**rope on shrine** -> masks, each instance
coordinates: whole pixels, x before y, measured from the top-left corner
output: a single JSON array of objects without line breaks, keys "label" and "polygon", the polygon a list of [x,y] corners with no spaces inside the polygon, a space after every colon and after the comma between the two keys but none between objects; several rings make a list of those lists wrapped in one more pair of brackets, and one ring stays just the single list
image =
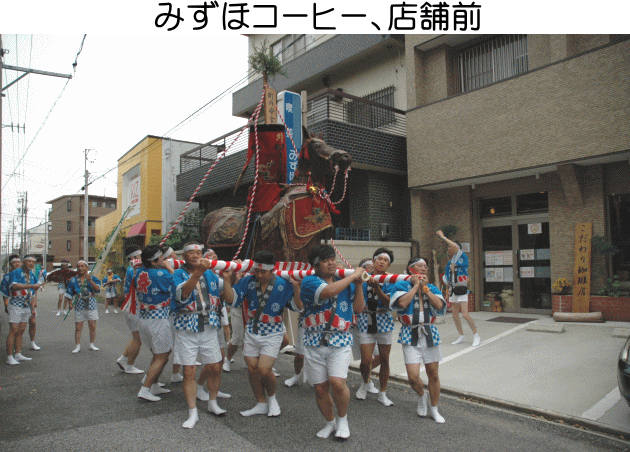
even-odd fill
[{"label": "rope on shrine", "polygon": [[[193,201],[197,194],[212,171],[218,163],[227,153],[238,140],[243,132],[249,125],[254,117],[258,118],[264,99],[264,86],[263,88],[263,95],[255,111],[249,119],[245,126],[241,130],[238,135],[233,141],[228,148],[227,148],[219,155],[215,161],[207,171],[178,218],[172,227],[159,244],[161,247],[171,235],[180,222]],[[258,166],[258,158],[257,156],[256,174],[257,176]],[[245,234],[246,236],[247,231],[246,229]],[[242,248],[242,241],[241,246]]]}]

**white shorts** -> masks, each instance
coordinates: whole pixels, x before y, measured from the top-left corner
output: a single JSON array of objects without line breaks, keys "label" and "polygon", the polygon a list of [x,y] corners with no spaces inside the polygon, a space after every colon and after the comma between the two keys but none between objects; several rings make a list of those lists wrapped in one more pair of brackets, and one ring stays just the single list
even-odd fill
[{"label": "white shorts", "polygon": [[126,322],[131,332],[138,332],[140,327],[140,320],[137,314],[135,314],[125,313],[125,316]]},{"label": "white shorts", "polygon": [[297,334],[296,343],[294,344],[295,348],[295,353],[297,354],[304,355],[304,337],[305,333],[303,327],[298,327],[297,332]]},{"label": "white shorts", "polygon": [[245,330],[243,322],[242,308],[240,307],[230,308],[231,318],[231,323],[232,333],[231,337],[230,344],[237,346],[241,346],[244,344]]},{"label": "white shorts", "polygon": [[168,319],[140,319],[140,324],[139,331],[142,343],[148,345],[153,354],[163,354],[171,351],[173,347],[173,334],[170,320]]},{"label": "white shorts", "polygon": [[9,303],[8,306],[8,323],[24,323],[28,322],[31,315],[31,308],[25,308],[16,306]]},{"label": "white shorts", "polygon": [[217,329],[217,336],[220,350],[221,349],[227,348],[227,344],[225,338],[225,334],[224,330],[222,325],[222,327]]},{"label": "white shorts", "polygon": [[468,295],[466,294],[462,295],[450,295],[449,300],[450,303],[468,303]]},{"label": "white shorts", "polygon": [[62,295],[65,295],[66,291],[66,289],[64,288],[58,288],[58,293]]},{"label": "white shorts", "polygon": [[83,309],[85,310],[77,311],[75,308],[75,323],[77,323],[85,321],[98,320],[99,318],[97,309],[87,310]]},{"label": "white shorts", "polygon": [[212,364],[220,362],[222,357],[217,338],[217,328],[206,324],[203,332],[195,332],[184,330],[176,330],[175,335],[175,340],[173,348],[173,363],[177,364],[190,366],[195,364],[198,355],[200,355],[200,360],[202,364]]},{"label": "white shorts", "polygon": [[243,355],[247,357],[258,357],[262,355],[268,356],[273,358],[277,358],[284,334],[283,332],[274,333],[264,336],[256,335],[246,332],[244,342]]},{"label": "white shorts", "polygon": [[105,289],[105,292],[106,298],[115,298],[116,296],[116,288],[114,287],[109,287]]},{"label": "white shorts", "polygon": [[376,343],[386,345],[392,345],[393,331],[372,334],[370,333],[364,333],[359,331],[358,334],[360,344],[369,344]]},{"label": "white shorts", "polygon": [[432,347],[426,347],[426,339],[423,343],[416,346],[407,345],[403,344],[402,347],[405,364],[418,364],[422,363],[427,364],[435,362],[439,362],[442,358],[440,346],[436,345]]},{"label": "white shorts", "polygon": [[320,384],[328,381],[329,377],[334,377],[347,379],[348,370],[352,355],[351,346],[339,347],[334,347],[330,346],[324,347],[318,347],[305,345],[305,364],[306,374],[309,382],[313,384]]}]

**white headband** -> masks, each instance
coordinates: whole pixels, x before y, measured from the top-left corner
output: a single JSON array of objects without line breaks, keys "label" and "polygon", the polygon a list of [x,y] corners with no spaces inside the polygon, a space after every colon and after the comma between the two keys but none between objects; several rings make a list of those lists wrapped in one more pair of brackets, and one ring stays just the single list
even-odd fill
[{"label": "white headband", "polygon": [[202,245],[196,244],[188,244],[190,245],[186,245],[183,249],[183,252],[186,252],[194,250],[202,251],[203,247]]},{"label": "white headband", "polygon": [[373,261],[371,260],[369,260],[365,262],[361,265],[363,266],[370,265],[374,265]]},{"label": "white headband", "polygon": [[425,263],[423,264],[428,265],[426,261],[422,258],[420,258],[410,264],[409,267],[410,267],[418,263]]},{"label": "white headband", "polygon": [[276,265],[270,264],[255,263],[254,267],[253,268],[255,271],[256,269],[263,270],[274,270]]},{"label": "white headband", "polygon": [[88,265],[88,263],[84,260],[80,260],[77,262],[77,266],[79,263],[84,263],[87,267]]},{"label": "white headband", "polygon": [[158,259],[161,255],[162,257],[162,252],[163,251],[159,250],[155,253],[156,254],[149,259],[151,261]]},{"label": "white headband", "polygon": [[214,250],[210,248],[209,249],[208,248],[204,254],[204,257],[207,257],[211,252],[216,254]]},{"label": "white headband", "polygon": [[132,259],[134,257],[139,256],[142,252],[141,250],[137,250],[132,252],[125,257],[128,259]]},{"label": "white headband", "polygon": [[163,256],[169,256],[172,252],[173,254],[173,250],[170,246],[163,254],[165,255]]},{"label": "white headband", "polygon": [[386,253],[382,253],[374,257],[374,259],[381,257],[385,257],[388,261],[389,262],[391,262],[391,260],[390,256]]},{"label": "white headband", "polygon": [[15,257],[8,262],[11,263],[18,261],[18,262],[22,260],[18,257]]}]

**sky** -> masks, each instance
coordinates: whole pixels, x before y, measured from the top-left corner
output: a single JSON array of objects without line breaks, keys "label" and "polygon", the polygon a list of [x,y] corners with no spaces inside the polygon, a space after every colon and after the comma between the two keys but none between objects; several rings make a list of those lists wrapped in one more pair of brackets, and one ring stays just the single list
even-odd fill
[{"label": "sky", "polygon": [[[246,120],[232,117],[230,92],[220,100],[214,99],[237,82],[241,83],[230,91],[245,86],[247,73],[247,38],[241,35],[181,34],[122,35],[86,34],[61,35],[2,34],[2,47],[9,50],[3,64],[73,75],[72,79],[29,74],[3,92],[2,125],[19,124],[21,129],[2,128],[2,240],[11,229],[13,218],[19,232],[19,197],[28,192],[28,228],[43,224],[46,211],[52,207],[45,202],[64,195],[82,194],[84,182],[84,151],[89,148],[87,168],[90,174],[89,194],[117,197],[117,168],[117,160],[148,134],[195,142],[206,142],[243,125]],[[6,69],[1,72],[3,87],[23,73]],[[177,125],[212,100],[210,105],[181,126]],[[77,60],[76,73],[71,65]]]}]

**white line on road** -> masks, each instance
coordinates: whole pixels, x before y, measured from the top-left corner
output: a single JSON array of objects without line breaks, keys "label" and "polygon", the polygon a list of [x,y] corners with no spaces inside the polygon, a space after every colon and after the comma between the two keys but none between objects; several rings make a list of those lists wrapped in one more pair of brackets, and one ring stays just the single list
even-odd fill
[{"label": "white line on road", "polygon": [[[474,347],[471,346],[458,352],[448,356],[444,358],[440,361],[440,365],[466,354],[476,350],[485,345],[489,344],[493,342],[509,335],[515,332],[525,328],[531,323],[535,323],[538,319],[535,319],[530,322],[525,323],[501,333],[488,339],[482,340],[480,346]],[[406,377],[407,373],[405,372],[401,374],[400,373],[400,377]],[[425,367],[421,365],[421,372],[425,372]]]},{"label": "white line on road", "polygon": [[600,418],[609,410],[621,400],[621,397],[618,386],[608,394],[591,408],[583,413],[581,417],[592,420],[596,420]]}]

